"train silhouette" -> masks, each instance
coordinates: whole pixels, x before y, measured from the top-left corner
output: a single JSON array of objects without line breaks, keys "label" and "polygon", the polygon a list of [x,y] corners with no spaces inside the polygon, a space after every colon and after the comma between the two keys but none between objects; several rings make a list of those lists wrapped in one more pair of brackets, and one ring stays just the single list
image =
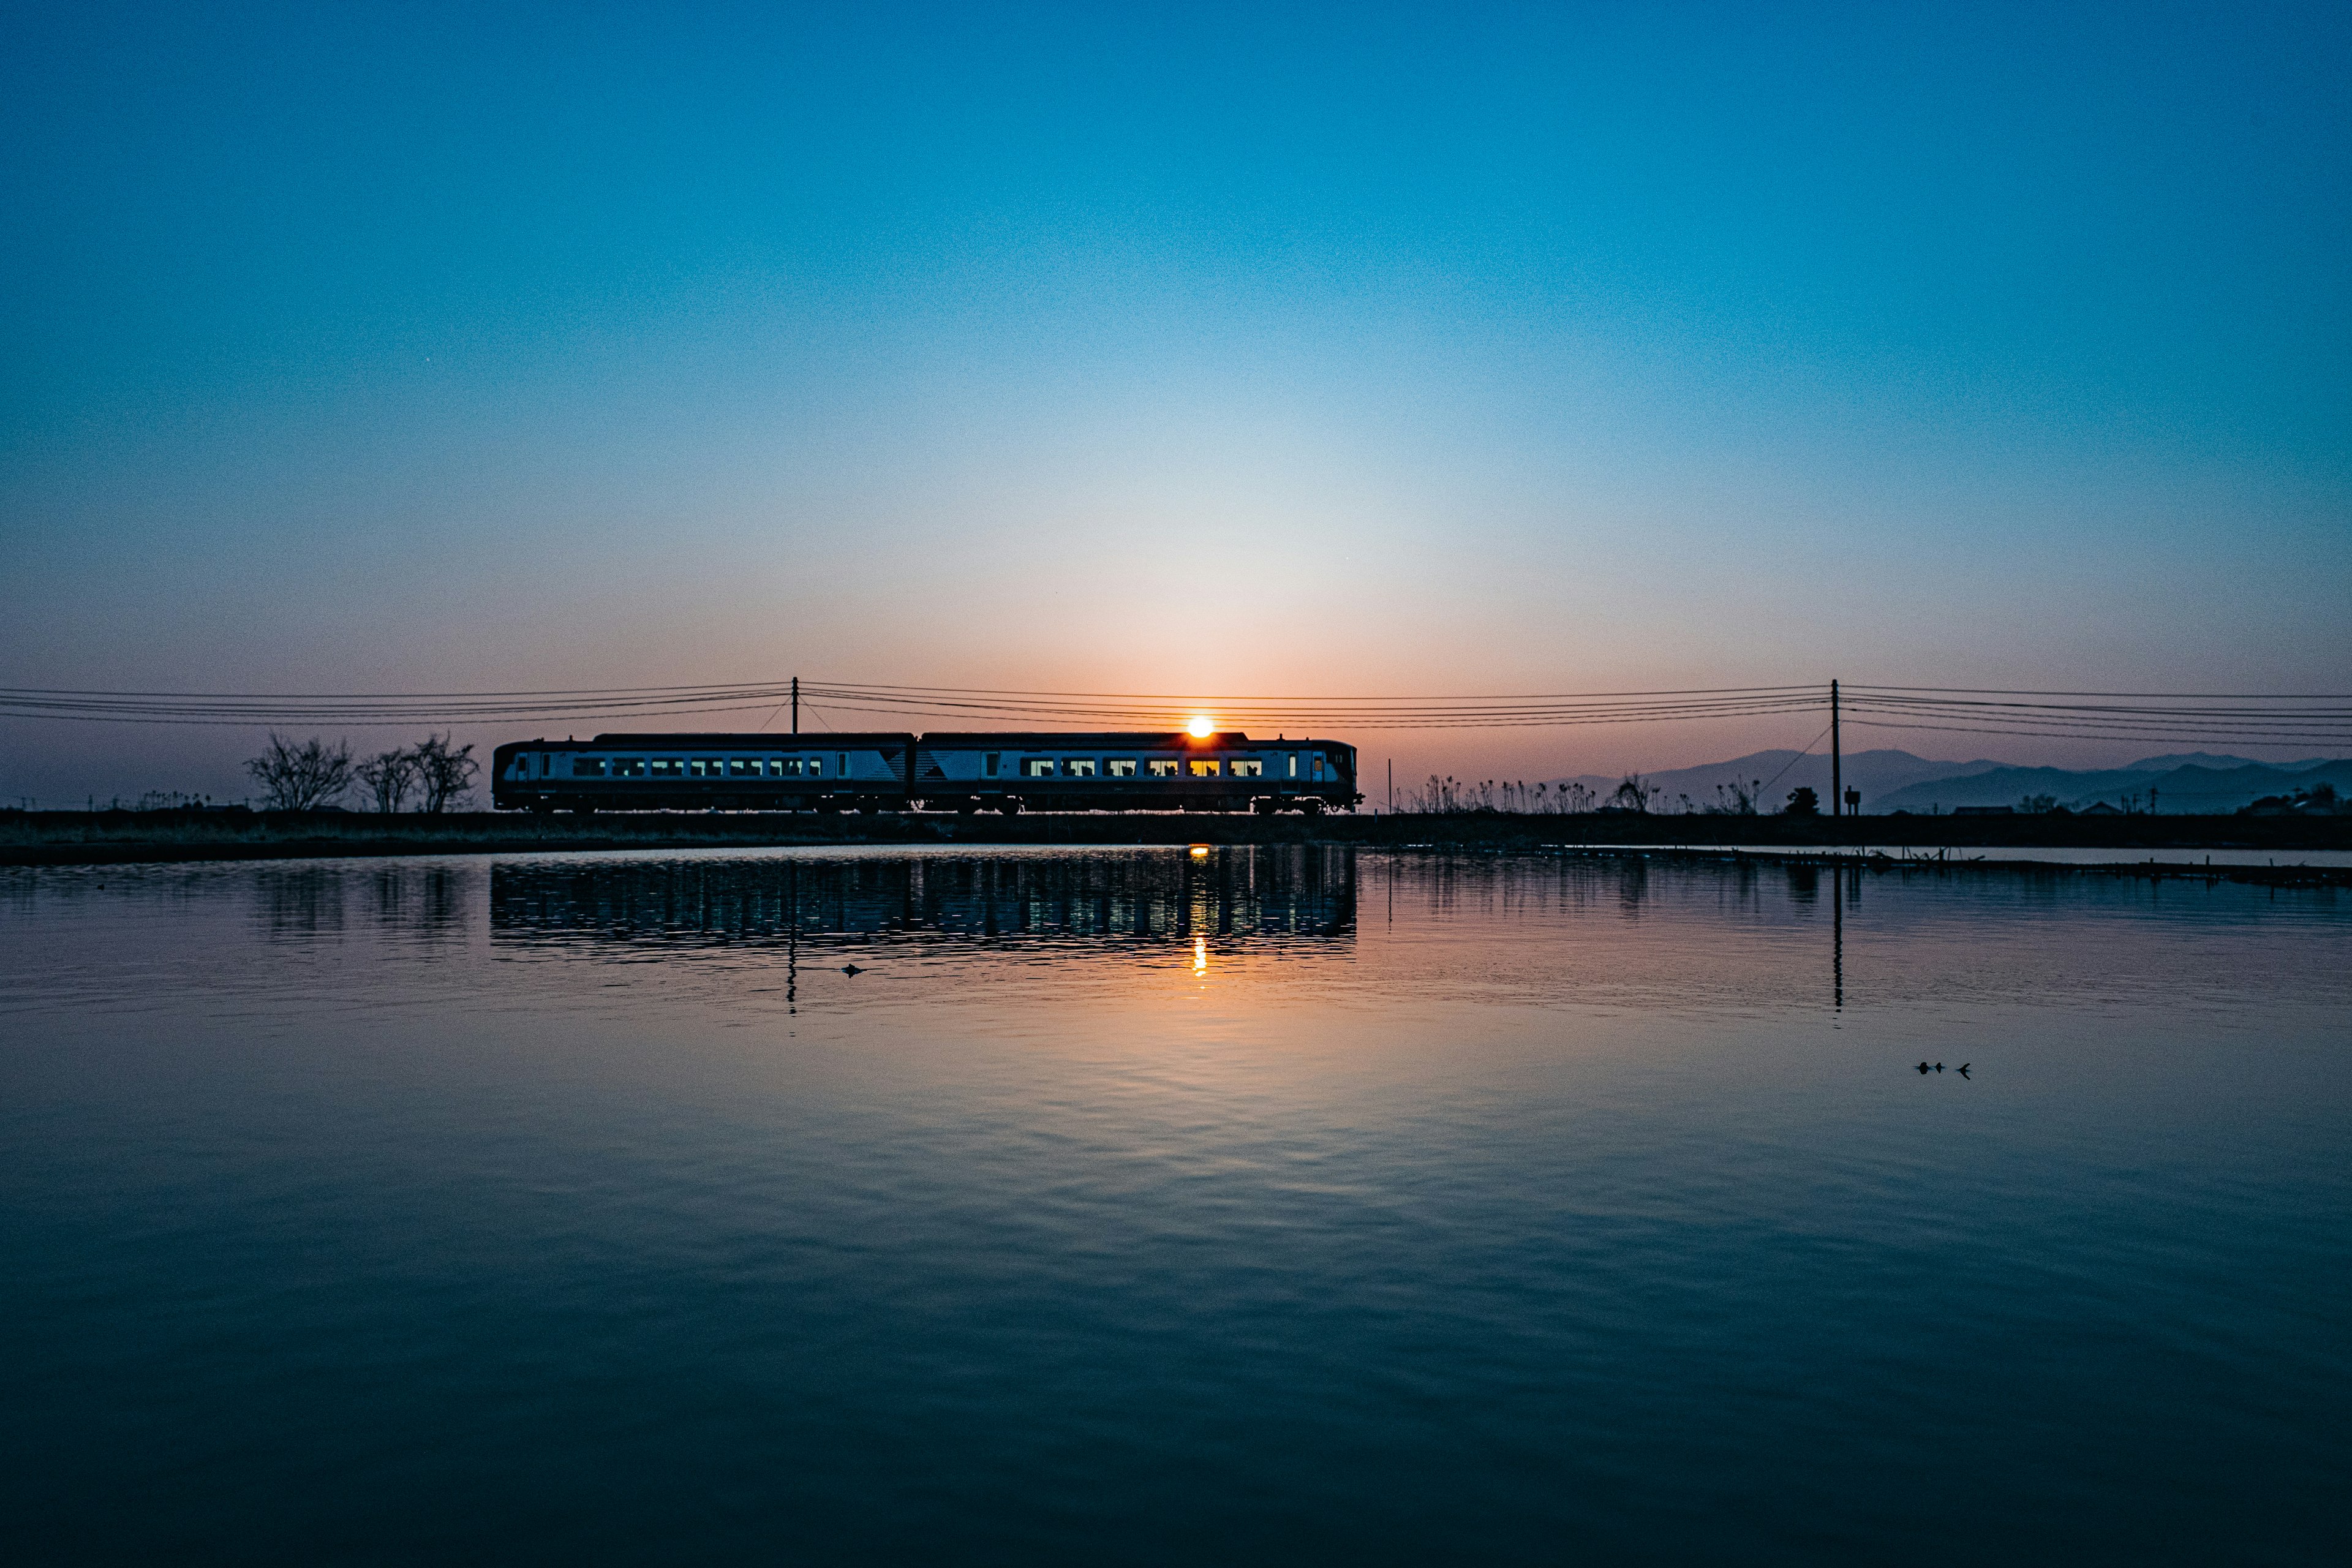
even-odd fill
[{"label": "train silhouette", "polygon": [[1325,739],[1254,741],[1244,733],[1142,732],[751,733],[601,734],[586,742],[538,740],[504,743],[493,752],[492,798],[499,809],[556,810],[982,811],[1295,811],[1311,816],[1360,804],[1355,747]]}]

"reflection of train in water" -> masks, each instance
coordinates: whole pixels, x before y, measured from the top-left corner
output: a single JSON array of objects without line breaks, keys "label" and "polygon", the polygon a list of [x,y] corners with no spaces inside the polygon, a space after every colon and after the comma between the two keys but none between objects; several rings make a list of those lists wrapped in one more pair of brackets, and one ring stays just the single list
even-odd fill
[{"label": "reflection of train in water", "polygon": [[490,922],[496,939],[577,950],[668,948],[785,949],[797,943],[891,942],[971,949],[1003,942],[1073,950],[1144,948],[1211,941],[1223,952],[1304,952],[1352,944],[1357,921],[1355,851],[1344,847],[1287,846],[1219,850],[1210,855],[1161,851],[976,856],[934,851],[845,858],[803,856],[665,861],[528,861],[491,867]]},{"label": "reflection of train in water", "polygon": [[537,810],[912,810],[1195,811],[1320,812],[1359,804],[1355,748],[1325,739],[1253,741],[1244,734],[1177,731],[764,734],[605,734],[586,742],[513,742],[496,748],[492,773],[495,806]]}]

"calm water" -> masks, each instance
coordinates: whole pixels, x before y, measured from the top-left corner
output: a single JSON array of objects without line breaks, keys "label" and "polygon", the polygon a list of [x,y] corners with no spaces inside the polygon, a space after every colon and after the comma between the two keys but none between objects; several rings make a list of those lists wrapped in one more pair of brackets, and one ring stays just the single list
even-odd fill
[{"label": "calm water", "polygon": [[1516,858],[1152,850],[481,859],[0,873],[0,1557],[309,1562],[940,1559],[944,1561],[2344,1561],[2352,1441],[2352,898],[2199,886]]}]

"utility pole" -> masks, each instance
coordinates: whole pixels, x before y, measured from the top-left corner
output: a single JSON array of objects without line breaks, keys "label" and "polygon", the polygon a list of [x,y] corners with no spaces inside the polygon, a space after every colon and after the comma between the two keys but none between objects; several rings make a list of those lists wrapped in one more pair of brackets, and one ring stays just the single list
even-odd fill
[{"label": "utility pole", "polygon": [[800,682],[796,674],[791,680],[792,732],[796,735],[799,731]]},{"label": "utility pole", "polygon": [[1832,816],[1838,816],[1843,814],[1842,782],[1842,755],[1840,741],[1840,698],[1839,682],[1833,679],[1831,684],[1831,732],[1832,761]]},{"label": "utility pole", "polygon": [[1387,810],[1393,816],[1393,758],[1387,760]]}]

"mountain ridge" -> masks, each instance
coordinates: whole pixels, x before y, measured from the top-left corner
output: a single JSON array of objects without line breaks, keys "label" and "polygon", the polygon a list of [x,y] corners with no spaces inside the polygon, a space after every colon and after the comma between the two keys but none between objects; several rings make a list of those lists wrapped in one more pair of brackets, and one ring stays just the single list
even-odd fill
[{"label": "mountain ridge", "polygon": [[[1843,784],[1860,792],[1864,815],[1948,812],[1961,806],[2016,806],[2026,798],[2051,795],[2056,803],[2079,811],[2102,802],[2121,808],[2137,796],[2143,810],[2152,791],[2157,810],[2173,813],[2227,814],[2263,797],[2330,783],[2341,794],[2352,794],[2352,758],[2268,763],[2233,755],[2200,752],[2159,754],[2118,768],[2081,770],[2011,763],[1989,759],[1962,762],[1932,760],[1893,748],[1847,753],[1842,767]],[[1779,811],[1795,788],[1811,786],[1824,807],[1829,804],[1831,763],[1827,754],[1777,748],[1720,762],[1640,775],[1654,791],[1652,810],[1703,810],[1721,802],[1718,786],[1763,784],[1757,807],[1765,812]],[[1579,784],[1592,792],[1597,804],[1617,789],[1622,776],[1585,774],[1544,781],[1554,789]]]}]

